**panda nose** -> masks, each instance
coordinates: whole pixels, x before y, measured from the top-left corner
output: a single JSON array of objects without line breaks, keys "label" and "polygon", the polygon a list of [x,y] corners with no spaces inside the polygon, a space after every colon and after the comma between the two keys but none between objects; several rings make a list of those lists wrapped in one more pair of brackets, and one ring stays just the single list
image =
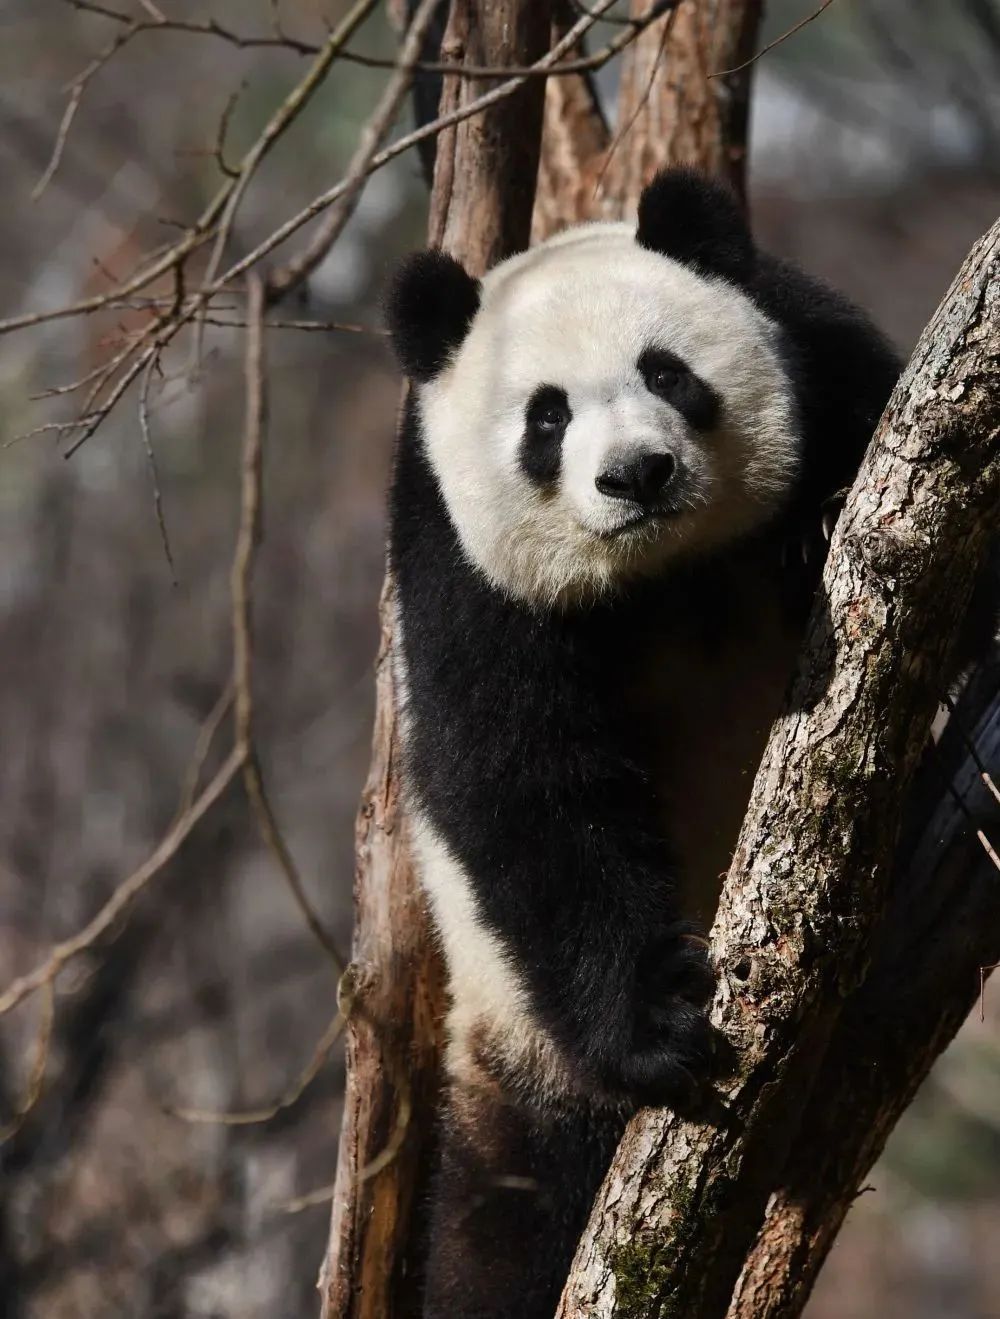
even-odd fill
[{"label": "panda nose", "polygon": [[676,461],[673,455],[668,453],[649,453],[632,457],[608,467],[596,477],[595,484],[600,492],[612,498],[632,501],[645,508],[656,504],[663,495],[673,478],[676,470]]}]

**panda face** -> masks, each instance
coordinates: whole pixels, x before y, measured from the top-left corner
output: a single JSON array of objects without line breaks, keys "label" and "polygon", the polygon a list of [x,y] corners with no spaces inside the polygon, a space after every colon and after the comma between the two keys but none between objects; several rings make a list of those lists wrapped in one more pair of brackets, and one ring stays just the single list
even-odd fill
[{"label": "panda face", "polygon": [[764,524],[792,488],[800,455],[792,388],[777,352],[777,330],[735,284],[640,246],[633,226],[601,223],[578,227],[498,266],[486,276],[459,332],[417,386],[426,450],[465,552],[499,590],[536,605],[583,603],[604,596],[632,577],[659,570],[673,558],[713,550]]}]

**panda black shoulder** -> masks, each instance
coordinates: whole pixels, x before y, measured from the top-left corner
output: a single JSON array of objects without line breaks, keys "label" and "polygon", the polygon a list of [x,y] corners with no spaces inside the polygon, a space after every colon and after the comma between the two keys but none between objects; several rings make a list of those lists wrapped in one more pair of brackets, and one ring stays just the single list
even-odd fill
[{"label": "panda black shoulder", "polygon": [[804,458],[796,503],[811,510],[852,480],[901,371],[901,360],[887,338],[878,330],[866,313],[818,279],[806,274],[792,264],[758,251],[746,290],[763,312],[780,327],[783,359],[793,385],[803,430]]}]

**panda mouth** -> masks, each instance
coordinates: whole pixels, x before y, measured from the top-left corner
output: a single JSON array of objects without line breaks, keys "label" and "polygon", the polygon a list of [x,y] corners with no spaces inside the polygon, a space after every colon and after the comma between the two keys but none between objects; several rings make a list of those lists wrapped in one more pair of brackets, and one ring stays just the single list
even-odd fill
[{"label": "panda mouth", "polygon": [[654,508],[638,509],[625,520],[610,530],[600,533],[600,539],[609,541],[615,540],[634,532],[659,525],[677,518],[680,514],[680,508],[666,506],[659,506]]}]

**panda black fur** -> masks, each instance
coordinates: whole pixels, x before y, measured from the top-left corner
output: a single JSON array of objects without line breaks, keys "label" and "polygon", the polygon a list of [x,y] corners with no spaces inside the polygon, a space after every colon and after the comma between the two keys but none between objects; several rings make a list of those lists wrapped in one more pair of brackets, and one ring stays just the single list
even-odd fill
[{"label": "panda black fur", "polygon": [[712,1065],[706,1006],[713,985],[700,932],[710,920],[767,732],[780,706],[823,555],[803,565],[797,546],[818,533],[824,501],[850,482],[899,372],[894,353],[861,313],[812,279],[756,250],[737,205],[724,189],[689,171],[667,171],[643,193],[637,226],[583,225],[504,263],[478,283],[442,253],[416,255],[399,272],[389,299],[390,328],[401,364],[414,380],[399,447],[391,501],[390,556],[396,584],[398,673],[408,804],[416,856],[450,968],[449,1089],[431,1221],[425,1312],[429,1319],[541,1319],[552,1315],[586,1213],[628,1115],[641,1102],[681,1104]]}]

